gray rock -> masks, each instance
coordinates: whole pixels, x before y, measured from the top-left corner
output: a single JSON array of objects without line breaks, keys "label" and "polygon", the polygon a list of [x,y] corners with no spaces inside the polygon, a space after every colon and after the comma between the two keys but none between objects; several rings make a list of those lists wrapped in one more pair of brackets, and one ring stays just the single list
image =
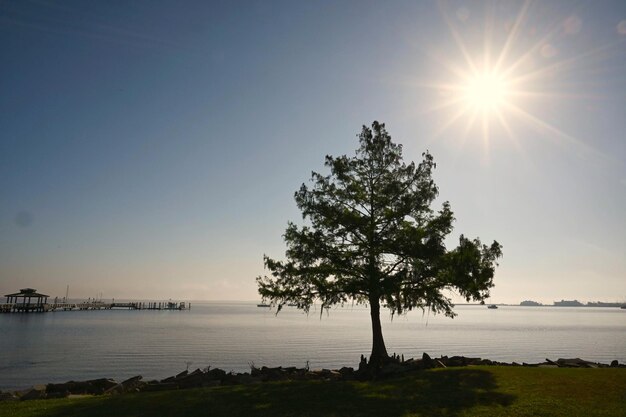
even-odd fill
[{"label": "gray rock", "polygon": [[341,374],[342,379],[347,380],[353,379],[354,377],[354,369],[351,367],[341,367],[338,372]]},{"label": "gray rock", "polygon": [[139,375],[134,377],[133,377],[126,380],[121,383],[114,386],[110,388],[105,391],[106,394],[120,394],[128,392],[138,392],[145,388],[148,384],[141,380],[143,376]]},{"label": "gray rock", "polygon": [[125,392],[124,388],[121,384],[117,384],[117,385],[106,390],[104,394],[113,395],[117,394],[121,394]]},{"label": "gray rock", "polygon": [[55,384],[49,384],[45,386],[46,393],[56,396],[66,393],[75,395],[86,394],[98,395],[103,393],[118,383],[110,379],[101,378],[99,379],[84,381],[70,381],[65,383]]},{"label": "gray rock", "polygon": [[183,378],[177,379],[177,382],[180,388],[186,388],[201,387],[206,378],[201,372],[200,374],[190,374]]},{"label": "gray rock", "polygon": [[71,393],[70,388],[70,384],[74,384],[70,382],[66,383],[54,384],[51,383],[46,386],[46,390],[47,394],[66,393],[69,395]]},{"label": "gray rock", "polygon": [[9,392],[0,392],[0,402],[3,401],[16,401],[20,399],[13,393]]},{"label": "gray rock", "polygon": [[122,387],[123,385],[124,387],[129,386],[138,382],[142,379],[142,375],[139,375],[129,378],[121,383]]},{"label": "gray rock", "polygon": [[118,384],[117,382],[111,379],[102,378],[100,379],[90,380],[85,382],[91,387],[90,393],[97,394],[102,394],[108,389]]},{"label": "gray rock", "polygon": [[458,367],[466,366],[468,363],[467,358],[466,358],[462,356],[453,356],[449,358],[448,358],[446,362],[445,363],[447,366]]},{"label": "gray rock", "polygon": [[415,371],[419,369],[421,369],[421,360],[415,361],[417,360],[411,359],[406,361],[405,362],[401,364],[409,371]]},{"label": "gray rock", "polygon": [[27,391],[19,397],[23,401],[30,400],[42,399],[46,397],[45,390],[42,390],[33,388]]},{"label": "gray rock", "polygon": [[435,362],[425,351],[422,356],[422,361],[421,359],[422,367],[425,369],[435,368],[436,364]]},{"label": "gray rock", "polygon": [[567,359],[560,358],[555,362],[561,367],[580,367],[587,368],[592,366],[590,365],[596,365],[591,362],[586,361],[579,358],[575,358]]},{"label": "gray rock", "polygon": [[305,375],[305,379],[309,380],[320,379],[321,379],[322,376],[318,373],[313,371],[307,371]]},{"label": "gray rock", "polygon": [[221,369],[217,368],[208,371],[207,374],[210,379],[214,379],[221,380],[226,376],[226,372]]},{"label": "gray rock", "polygon": [[340,380],[342,379],[342,375],[339,371],[333,370],[331,370],[327,376],[329,378],[333,380]]}]

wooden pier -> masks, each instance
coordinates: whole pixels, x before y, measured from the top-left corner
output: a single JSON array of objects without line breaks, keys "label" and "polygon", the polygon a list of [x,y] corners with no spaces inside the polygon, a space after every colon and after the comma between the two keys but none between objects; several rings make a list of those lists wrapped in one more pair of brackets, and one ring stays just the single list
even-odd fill
[{"label": "wooden pier", "polygon": [[4,303],[0,304],[0,313],[18,313],[41,312],[70,311],[103,310],[123,309],[130,310],[187,310],[191,309],[191,305],[184,302],[171,302],[118,302],[114,303],[94,302],[87,302],[69,303],[65,302],[40,304],[30,303]]},{"label": "wooden pier", "polygon": [[98,300],[90,300],[82,302],[68,302],[64,300],[59,301],[57,297],[51,304],[47,302],[49,296],[36,293],[36,290],[28,288],[20,290],[20,293],[6,295],[7,299],[7,303],[0,303],[0,313],[19,313],[42,312],[69,311],[104,310],[120,309],[133,310],[190,310],[192,305],[184,302],[162,301],[116,302],[109,303]]}]

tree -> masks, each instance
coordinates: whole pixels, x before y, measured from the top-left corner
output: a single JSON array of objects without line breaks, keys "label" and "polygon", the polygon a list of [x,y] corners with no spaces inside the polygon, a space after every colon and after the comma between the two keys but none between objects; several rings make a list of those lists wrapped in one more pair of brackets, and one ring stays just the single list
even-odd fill
[{"label": "tree", "polygon": [[330,169],[330,176],[312,172],[311,187],[304,184],[295,194],[295,200],[307,224],[300,227],[289,221],[284,237],[287,246],[285,262],[264,256],[264,263],[271,276],[257,276],[258,292],[280,310],[285,303],[294,304],[308,312],[314,301],[320,300],[323,308],[351,301],[369,305],[373,340],[369,365],[380,366],[388,357],[380,323],[380,306],[387,307],[394,314],[401,314],[416,308],[426,309],[454,318],[453,302],[447,295],[451,289],[468,300],[481,301],[488,297],[498,259],[501,255],[501,245],[495,241],[489,246],[483,245],[478,238],[471,240],[461,235],[457,248],[447,250],[443,240],[452,232],[453,214],[447,201],[437,212],[430,207],[439,192],[431,176],[436,165],[431,155],[426,151],[420,164],[402,162],[402,145],[393,143],[383,124],[374,121],[371,128],[363,126],[355,156],[326,157],[324,165]]}]

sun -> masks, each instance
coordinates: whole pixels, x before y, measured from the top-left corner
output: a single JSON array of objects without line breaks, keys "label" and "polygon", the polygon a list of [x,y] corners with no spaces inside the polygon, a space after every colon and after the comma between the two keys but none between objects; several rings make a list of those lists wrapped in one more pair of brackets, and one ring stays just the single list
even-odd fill
[{"label": "sun", "polygon": [[505,20],[499,20],[494,6],[486,6],[484,24],[477,27],[468,20],[467,10],[459,9],[455,15],[461,23],[453,19],[445,2],[439,2],[440,10],[451,36],[451,48],[426,48],[428,55],[437,66],[432,78],[418,81],[418,86],[436,91],[431,105],[424,109],[424,113],[441,112],[443,117],[432,135],[433,139],[444,137],[444,133],[453,128],[455,135],[446,135],[463,148],[470,138],[482,139],[485,154],[488,158],[490,142],[508,140],[518,151],[523,152],[523,138],[520,132],[528,132],[528,127],[542,135],[575,148],[582,153],[594,155],[598,153],[582,141],[551,124],[541,112],[550,101],[586,97],[575,91],[557,91],[563,86],[558,77],[561,73],[577,70],[579,64],[589,65],[587,61],[604,59],[619,44],[613,43],[593,48],[578,55],[556,58],[558,52],[554,45],[566,35],[559,22],[544,32],[535,32],[536,28],[530,23],[532,1],[527,0],[520,7],[515,18],[513,8]]},{"label": "sun", "polygon": [[484,114],[488,114],[500,111],[506,104],[510,94],[510,88],[509,84],[502,74],[492,71],[486,71],[475,75],[467,80],[465,85],[460,86],[460,98],[470,109],[480,112]]},{"label": "sun", "polygon": [[454,111],[438,132],[439,134],[460,120],[466,119],[464,137],[475,127],[480,128],[483,140],[487,146],[492,131],[495,126],[502,126],[509,136],[513,136],[507,117],[516,112],[521,112],[518,105],[520,93],[519,87],[515,88],[516,75],[507,67],[503,68],[499,65],[486,63],[481,66],[477,65],[480,59],[468,59],[468,69],[455,71],[456,79],[446,84],[437,84],[435,88],[445,94],[443,103],[435,107],[435,110],[449,109]]}]

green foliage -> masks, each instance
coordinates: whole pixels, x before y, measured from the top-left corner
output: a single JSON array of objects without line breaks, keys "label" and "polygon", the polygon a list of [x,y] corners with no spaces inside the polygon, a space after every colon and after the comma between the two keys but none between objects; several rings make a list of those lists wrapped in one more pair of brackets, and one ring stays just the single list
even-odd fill
[{"label": "green foliage", "polygon": [[479,239],[468,239],[461,235],[458,247],[448,251],[443,241],[451,233],[454,216],[447,201],[436,211],[430,207],[439,192],[431,176],[436,166],[432,156],[426,151],[420,164],[402,162],[402,145],[393,143],[383,124],[374,121],[371,128],[364,126],[359,136],[359,146],[354,157],[326,157],[325,166],[331,171],[328,176],[313,171],[310,186],[303,184],[295,194],[295,200],[307,224],[300,227],[290,221],[284,235],[287,248],[285,262],[264,256],[264,264],[272,275],[257,277],[259,293],[280,309],[285,303],[295,304],[307,311],[317,299],[325,307],[350,301],[378,306],[379,301],[394,313],[402,313],[415,308],[427,308],[454,317],[453,306],[446,290],[454,291],[469,300],[481,301],[489,296],[497,260],[501,255],[501,245],[494,241],[490,246],[482,244]]}]

